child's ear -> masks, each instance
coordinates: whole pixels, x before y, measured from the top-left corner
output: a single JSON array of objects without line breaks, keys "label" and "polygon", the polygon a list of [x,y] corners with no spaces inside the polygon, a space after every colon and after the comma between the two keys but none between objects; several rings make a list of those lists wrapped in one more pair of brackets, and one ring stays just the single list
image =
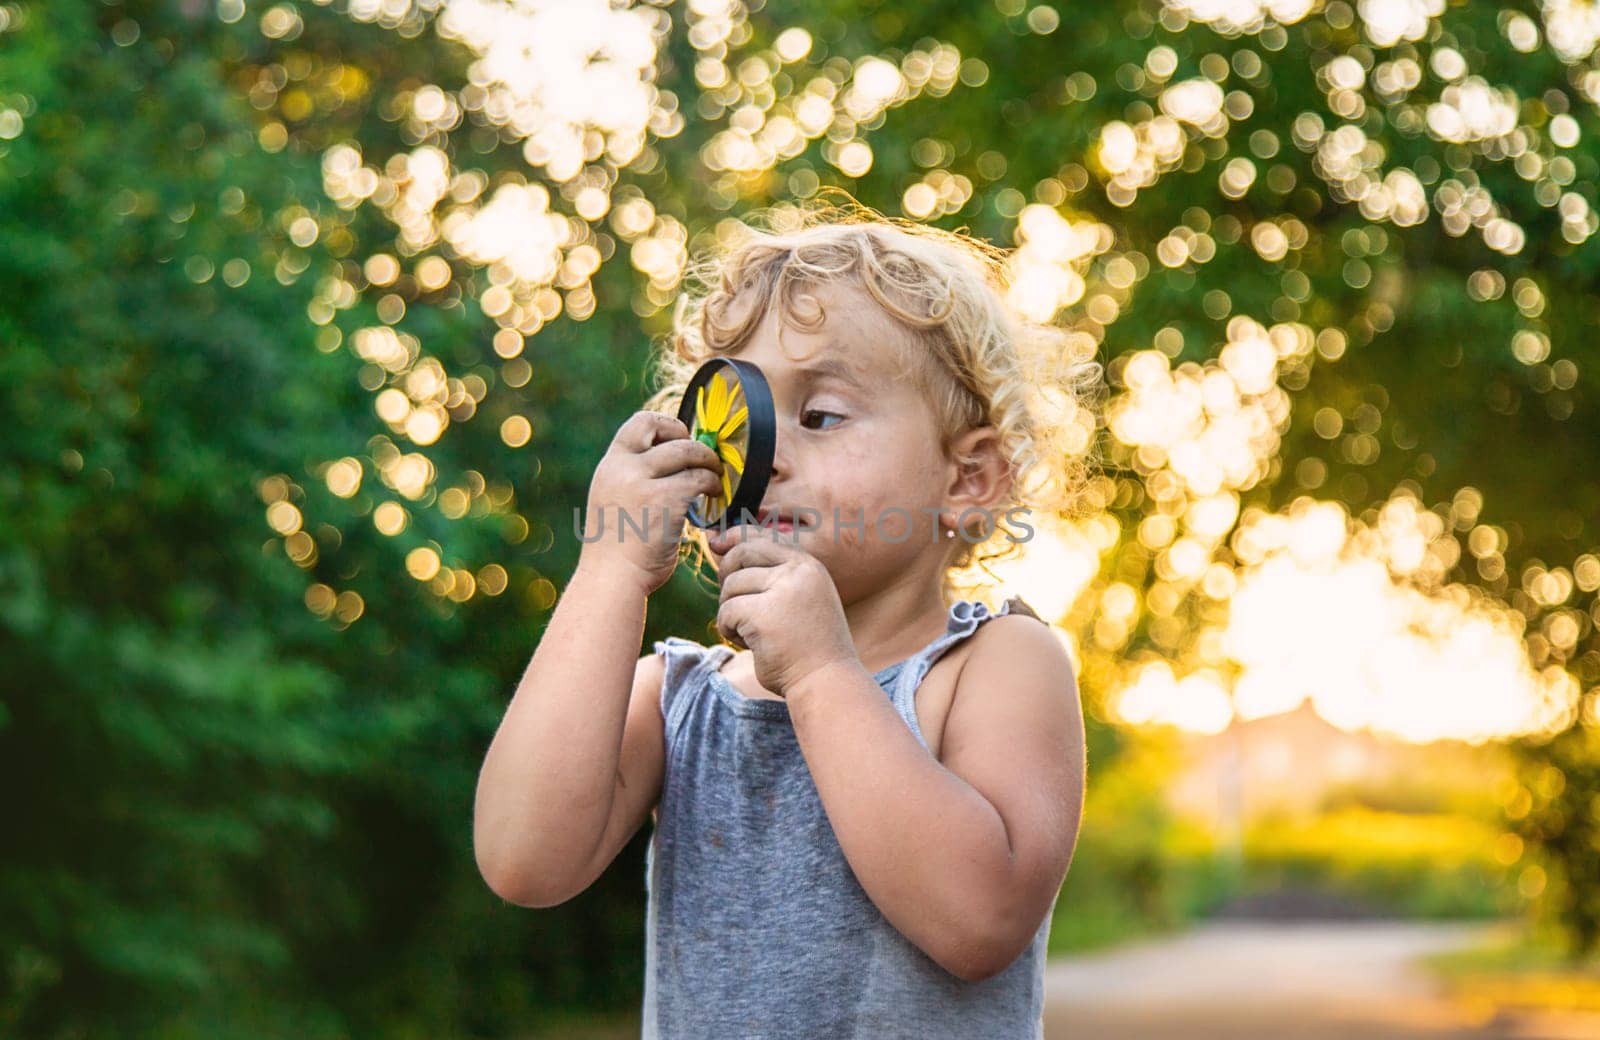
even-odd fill
[{"label": "child's ear", "polygon": [[[1010,467],[1003,453],[998,431],[991,425],[966,430],[951,443],[948,481],[945,489],[946,509],[951,511],[950,519],[957,520],[964,509],[990,509],[1001,501],[1010,489],[1011,479]],[[961,462],[964,457],[975,461]]]}]

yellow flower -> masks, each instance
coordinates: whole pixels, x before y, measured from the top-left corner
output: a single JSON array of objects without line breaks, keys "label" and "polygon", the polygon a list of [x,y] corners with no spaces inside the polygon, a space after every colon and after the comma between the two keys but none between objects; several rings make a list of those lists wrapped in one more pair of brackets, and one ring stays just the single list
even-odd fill
[{"label": "yellow flower", "polygon": [[696,399],[697,439],[717,451],[724,464],[722,474],[722,495],[714,501],[719,513],[727,508],[733,496],[733,479],[742,474],[745,463],[742,453],[732,439],[734,434],[740,430],[748,416],[748,408],[743,399],[742,387],[736,383],[730,386],[725,374],[727,368],[716,372],[709,381],[709,387],[700,387]]}]

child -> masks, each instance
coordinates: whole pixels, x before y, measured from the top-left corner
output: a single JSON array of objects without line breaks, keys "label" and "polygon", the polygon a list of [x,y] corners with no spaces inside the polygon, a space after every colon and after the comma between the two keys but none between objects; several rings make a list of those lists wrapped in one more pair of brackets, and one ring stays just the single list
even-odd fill
[{"label": "child", "polygon": [[[858,211],[804,211],[789,229],[754,230],[708,261],[710,291],[682,300],[660,391],[619,429],[590,486],[585,534],[670,510],[672,538],[606,535],[583,545],[578,565],[485,758],[474,813],[479,868],[495,893],[521,906],[552,907],[587,889],[651,815],[643,1036],[667,1038],[955,1037],[1000,1040],[1042,1036],[1043,967],[1051,914],[1077,841],[1085,774],[1084,732],[1070,660],[1056,634],[1016,597],[997,610],[952,594],[961,568],[1013,553],[1033,529],[999,519],[1071,498],[1077,466],[1063,431],[1085,421],[1086,380],[1099,372],[1058,329],[1030,324],[1006,307],[1003,253],[972,238]],[[719,633],[739,648],[668,637],[639,659],[647,598],[674,573],[688,500],[720,488],[721,460],[674,417],[688,377],[714,354],[752,360],[769,380],[778,417],[777,451],[758,523],[689,534],[720,579]]]}]

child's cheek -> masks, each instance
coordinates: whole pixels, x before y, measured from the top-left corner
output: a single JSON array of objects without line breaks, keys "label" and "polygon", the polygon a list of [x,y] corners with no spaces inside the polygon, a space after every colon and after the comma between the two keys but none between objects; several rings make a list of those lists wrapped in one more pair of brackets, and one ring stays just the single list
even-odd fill
[{"label": "child's cheek", "polygon": [[858,550],[864,545],[863,529],[860,527],[844,523],[843,520],[853,520],[858,517],[852,515],[847,517],[841,513],[841,523],[838,529],[838,538],[840,546],[844,549],[853,551]]}]

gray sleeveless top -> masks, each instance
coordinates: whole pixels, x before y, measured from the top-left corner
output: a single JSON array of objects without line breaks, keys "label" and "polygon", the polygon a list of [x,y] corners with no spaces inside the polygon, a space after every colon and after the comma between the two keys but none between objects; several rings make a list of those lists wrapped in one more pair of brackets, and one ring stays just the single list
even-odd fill
[{"label": "gray sleeveless top", "polygon": [[[974,983],[949,973],[902,935],[872,903],[850,868],[822,806],[783,700],[748,699],[716,670],[736,651],[670,636],[653,644],[666,660],[661,702],[665,727],[665,769],[657,820],[646,855],[647,924],[643,1040],[677,1040],[962,1038],[1012,1040],[1042,1037],[1043,975],[1050,916],[1046,913],[1029,947],[1003,971]],[[919,742],[928,747],[916,717],[913,694],[934,660],[990,617],[1033,612],[1015,597],[996,612],[978,601],[958,600],[950,606],[947,631],[911,657],[885,668],[874,676]]]}]

